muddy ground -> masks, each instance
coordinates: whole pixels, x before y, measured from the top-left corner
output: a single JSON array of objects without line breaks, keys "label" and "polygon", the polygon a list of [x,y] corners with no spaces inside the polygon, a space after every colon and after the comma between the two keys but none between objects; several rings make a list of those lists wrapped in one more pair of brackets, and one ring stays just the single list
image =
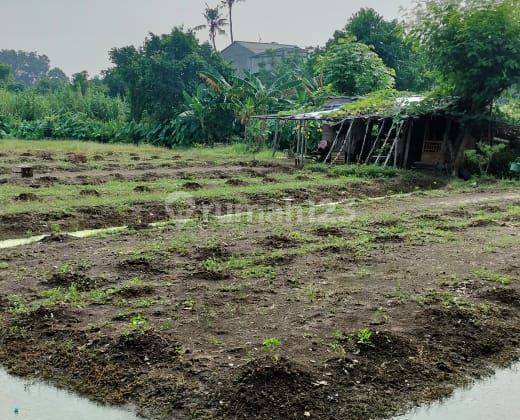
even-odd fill
[{"label": "muddy ground", "polygon": [[515,185],[497,182],[495,190],[470,188],[463,192],[450,187],[375,200],[367,198],[345,204],[302,210],[295,199],[293,208],[277,213],[262,213],[260,204],[252,215],[228,219],[211,218],[157,228],[136,227],[120,234],[80,240],[58,235],[40,243],[0,251],[0,363],[15,374],[44,379],[108,404],[133,404],[144,417],[163,419],[271,419],[290,418],[341,419],[387,418],[413,405],[446,396],[456,387],[517,358],[520,345],[520,194]]},{"label": "muddy ground", "polygon": [[[318,203],[356,198],[371,197],[423,189],[441,188],[447,180],[440,174],[416,174],[409,172],[399,172],[367,177],[310,166],[303,171],[296,171],[291,161],[280,157],[273,159],[268,153],[253,160],[250,155],[224,156],[208,154],[201,151],[194,155],[184,152],[151,150],[141,155],[138,148],[121,150],[107,146],[85,152],[70,152],[33,143],[29,147],[10,150],[0,144],[0,240],[43,234],[77,231],[127,225],[139,225],[192,215],[203,206],[208,211],[217,213],[223,208],[240,206],[255,209],[279,207],[288,204]],[[178,203],[172,207],[164,206],[170,194],[175,192],[186,192],[193,195],[193,203]],[[33,177],[24,179],[11,173],[17,166],[30,166],[34,173]]]}]

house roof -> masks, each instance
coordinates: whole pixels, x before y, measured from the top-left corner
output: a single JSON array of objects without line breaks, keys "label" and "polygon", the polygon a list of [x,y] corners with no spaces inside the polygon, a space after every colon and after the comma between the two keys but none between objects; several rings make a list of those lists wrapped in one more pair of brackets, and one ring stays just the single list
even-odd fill
[{"label": "house roof", "polygon": [[268,51],[273,51],[284,49],[299,49],[301,48],[295,45],[284,44],[274,43],[276,42],[270,43],[249,42],[245,41],[235,41],[234,43],[224,49],[223,51],[227,50],[230,47],[234,44],[237,44],[247,49],[256,55],[258,54],[262,54]]}]

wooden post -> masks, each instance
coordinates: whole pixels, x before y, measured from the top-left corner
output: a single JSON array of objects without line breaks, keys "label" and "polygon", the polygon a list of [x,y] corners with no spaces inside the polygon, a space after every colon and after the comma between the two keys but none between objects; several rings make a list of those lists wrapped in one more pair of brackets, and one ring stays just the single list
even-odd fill
[{"label": "wooden post", "polygon": [[411,119],[409,124],[407,136],[405,153],[403,163],[403,167],[407,168],[408,162],[410,149],[414,125],[414,121],[415,120]]},{"label": "wooden post", "polygon": [[276,121],[275,126],[275,134],[273,142],[273,150],[272,157],[274,158],[276,154],[278,147],[279,128],[279,124],[280,124],[278,120],[274,120]]}]

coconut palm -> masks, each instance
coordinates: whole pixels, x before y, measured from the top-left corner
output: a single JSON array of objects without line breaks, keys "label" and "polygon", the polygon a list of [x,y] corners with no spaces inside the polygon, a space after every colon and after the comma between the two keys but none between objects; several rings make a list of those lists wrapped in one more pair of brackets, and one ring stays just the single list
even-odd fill
[{"label": "coconut palm", "polygon": [[203,15],[206,20],[207,24],[201,25],[194,28],[195,32],[204,29],[208,29],[209,33],[209,37],[215,50],[217,50],[216,45],[216,36],[227,34],[223,28],[228,25],[227,19],[223,18],[221,14],[219,6],[215,7],[210,7],[206,2],[206,7]]},{"label": "coconut palm", "polygon": [[235,42],[234,41],[233,22],[232,13],[234,5],[238,2],[244,1],[246,0],[222,0],[222,4],[226,7],[227,5],[228,11],[228,16],[229,20],[230,32],[231,43]]}]

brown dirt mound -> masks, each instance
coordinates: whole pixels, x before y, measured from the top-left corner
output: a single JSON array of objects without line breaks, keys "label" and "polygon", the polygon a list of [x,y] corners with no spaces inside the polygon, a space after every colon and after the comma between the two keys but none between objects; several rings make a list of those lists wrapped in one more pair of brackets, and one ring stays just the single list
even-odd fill
[{"label": "brown dirt mound", "polygon": [[450,358],[459,363],[481,357],[487,357],[500,352],[508,342],[510,335],[498,325],[487,326],[470,311],[458,308],[430,308],[422,313],[419,317],[425,326],[423,331],[425,344],[433,348],[453,349],[445,357]]},{"label": "brown dirt mound", "polygon": [[245,186],[249,184],[246,181],[234,178],[230,178],[232,179],[228,179],[226,182],[227,185],[236,186]]},{"label": "brown dirt mound", "polygon": [[222,392],[218,399],[221,403],[221,414],[226,417],[240,419],[300,419],[308,417],[317,418],[315,413],[322,413],[327,411],[327,400],[318,386],[312,375],[293,363],[285,359],[277,361],[270,359],[265,359],[249,363],[232,384]]},{"label": "brown dirt mound", "polygon": [[498,288],[487,290],[482,293],[481,297],[516,307],[520,307],[520,293],[514,289]]},{"label": "brown dirt mound", "polygon": [[139,185],[135,187],[133,191],[136,192],[140,193],[151,192],[152,190],[153,189],[148,186],[144,185]]},{"label": "brown dirt mound", "polygon": [[77,153],[68,153],[67,155],[66,153],[66,158],[65,160],[71,163],[76,164],[83,164],[87,162],[87,160],[88,160],[86,155]]},{"label": "brown dirt mound", "polygon": [[43,176],[36,179],[36,180],[42,184],[47,185],[52,185],[60,180],[56,177],[50,176]]},{"label": "brown dirt mound", "polygon": [[43,239],[39,242],[44,243],[67,242],[77,240],[77,238],[75,238],[69,235],[65,234],[59,234],[53,233],[43,238]]},{"label": "brown dirt mound", "polygon": [[159,273],[164,272],[164,268],[160,267],[158,261],[144,257],[140,257],[136,258],[129,258],[123,260],[118,263],[119,268],[124,270],[137,271],[147,273]]},{"label": "brown dirt mound", "polygon": [[270,248],[279,249],[297,246],[301,242],[294,238],[290,237],[286,235],[269,235],[262,241],[262,245],[266,248]]},{"label": "brown dirt mound", "polygon": [[56,306],[51,308],[44,307],[40,307],[35,310],[25,314],[19,315],[15,321],[17,325],[27,328],[33,331],[42,331],[46,335],[51,335],[62,326],[70,326],[78,322],[78,318],[71,314],[69,309],[65,307]]},{"label": "brown dirt mound", "polygon": [[142,286],[129,286],[125,287],[117,292],[117,295],[126,299],[131,298],[135,298],[144,296],[148,296],[153,294],[155,290],[153,287],[146,285]]},{"label": "brown dirt mound", "polygon": [[331,226],[331,227],[327,226],[323,226],[314,230],[313,233],[318,236],[323,237],[333,236],[340,237],[344,235],[346,233],[340,228]]},{"label": "brown dirt mound", "polygon": [[183,189],[186,190],[190,191],[199,190],[203,188],[204,187],[200,184],[196,182],[188,182],[183,185]]},{"label": "brown dirt mound", "polygon": [[85,189],[80,191],[80,196],[93,196],[97,197],[101,196],[101,193],[98,191],[94,189]]},{"label": "brown dirt mound", "polygon": [[46,282],[49,285],[59,287],[65,287],[67,288],[75,285],[78,290],[82,291],[86,291],[91,290],[97,288],[100,284],[99,280],[95,279],[89,277],[83,273],[79,272],[70,271],[64,272],[58,271],[53,273],[52,273]]},{"label": "brown dirt mound", "polygon": [[111,358],[115,360],[127,362],[132,365],[142,363],[152,364],[174,362],[178,357],[179,344],[170,341],[156,333],[149,331],[143,332],[133,332],[128,334],[124,334],[118,338],[114,344],[114,348],[111,352]]},{"label": "brown dirt mound", "polygon": [[39,151],[38,153],[37,151],[36,157],[42,160],[50,161],[54,161],[52,153],[44,151]]},{"label": "brown dirt mound", "polygon": [[39,199],[39,198],[36,194],[32,193],[22,193],[15,197],[16,202],[17,201],[27,202],[32,201],[38,201]]}]

